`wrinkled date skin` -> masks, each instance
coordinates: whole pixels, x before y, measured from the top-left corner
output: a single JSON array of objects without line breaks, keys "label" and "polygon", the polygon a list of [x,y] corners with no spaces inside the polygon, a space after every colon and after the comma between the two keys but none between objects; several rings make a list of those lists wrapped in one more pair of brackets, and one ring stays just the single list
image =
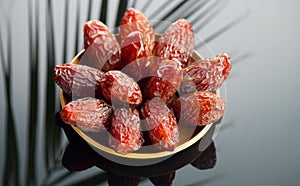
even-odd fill
[{"label": "wrinkled date skin", "polygon": [[86,97],[92,97],[101,98],[101,92],[100,81],[101,77],[104,73],[98,70],[84,65],[70,64],[62,64],[60,65],[56,65],[54,69],[54,74],[53,78],[55,81],[57,85],[59,85],[62,90],[67,94],[75,99]]},{"label": "wrinkled date skin", "polygon": [[109,127],[112,113],[113,113],[113,110],[111,106],[107,104],[102,100],[101,100],[94,98],[83,98],[81,99],[75,100],[69,103],[63,107],[60,113],[61,118],[63,122],[76,126],[82,130],[85,131],[98,132],[108,127]]},{"label": "wrinkled date skin", "polygon": [[170,105],[174,112],[178,121],[184,124],[194,126],[204,126],[208,124],[214,123],[218,120],[224,115],[225,107],[225,102],[219,97],[216,94],[208,92],[194,92],[196,93],[185,94],[180,97],[173,100]]},{"label": "wrinkled date skin", "polygon": [[198,91],[206,91],[213,92],[220,88],[229,75],[231,68],[230,57],[226,54],[220,54],[213,58],[209,58],[198,61],[193,63],[184,69],[184,77],[181,86],[180,91],[183,93],[188,93]]},{"label": "wrinkled date skin", "polygon": [[178,127],[175,116],[174,115],[162,99],[156,97],[152,99],[147,101],[142,107],[141,112],[144,119],[145,117],[145,124],[148,131],[148,135],[150,139],[156,147],[163,150],[172,151],[174,150],[179,142],[179,132]]},{"label": "wrinkled date skin", "polygon": [[121,47],[121,51],[122,71],[133,78],[137,81],[143,77],[149,76],[146,74],[152,69],[152,65],[150,63],[150,55],[148,47],[144,41],[142,33],[138,31],[133,31],[135,32],[132,32],[126,37],[122,43]]},{"label": "wrinkled date skin", "polygon": [[84,23],[84,42],[85,54],[88,60],[82,60],[81,63],[82,64],[90,66],[96,68],[105,72],[114,69],[120,69],[120,47],[118,42],[116,38],[102,22],[96,20],[92,20]]},{"label": "wrinkled date skin", "polygon": [[155,34],[153,29],[149,21],[145,15],[141,12],[140,11],[133,8],[128,8],[130,9],[127,9],[120,23],[119,33],[122,41],[132,32],[134,31],[138,31],[142,33],[144,40],[150,51],[150,53],[152,52],[155,44]]},{"label": "wrinkled date skin", "polygon": [[138,110],[132,108],[116,108],[112,116],[112,121],[110,129],[109,144],[112,148],[114,148],[116,152],[123,154],[127,154],[135,151],[139,149],[144,141],[142,135],[139,114]]},{"label": "wrinkled date skin", "polygon": [[112,70],[107,72],[102,76],[102,77],[100,81],[101,89],[102,89],[102,93],[106,100],[107,100],[116,105],[120,105],[125,106],[131,105],[135,106],[139,105],[142,101],[142,93],[139,86],[138,85],[133,79],[124,73],[120,71],[116,70]]},{"label": "wrinkled date skin", "polygon": [[180,62],[176,60],[164,60],[160,62],[155,75],[152,77],[150,79],[146,85],[143,89],[144,96],[145,98],[150,99],[154,97],[159,97],[163,99],[166,103],[170,98],[172,98],[178,89],[179,89],[183,76],[182,68]]},{"label": "wrinkled date skin", "polygon": [[155,47],[155,55],[164,59],[170,59],[168,60],[176,59],[180,61],[182,65],[182,67],[186,67],[187,66],[189,62],[189,58],[191,55],[194,49],[194,32],[192,27],[189,22],[185,19],[179,19],[171,25],[169,27],[159,39],[158,43]]}]

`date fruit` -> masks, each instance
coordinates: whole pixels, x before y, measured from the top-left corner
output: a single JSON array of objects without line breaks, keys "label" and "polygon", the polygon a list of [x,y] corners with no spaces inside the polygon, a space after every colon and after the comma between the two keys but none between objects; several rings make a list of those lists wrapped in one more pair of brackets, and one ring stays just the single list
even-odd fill
[{"label": "date fruit", "polygon": [[142,135],[139,114],[138,110],[132,108],[116,108],[112,116],[112,120],[110,129],[109,144],[112,148],[114,148],[116,152],[123,154],[127,154],[135,151],[139,149],[144,141]]},{"label": "date fruit", "polygon": [[148,72],[150,71],[152,67],[150,63],[150,54],[148,48],[148,47],[144,41],[142,33],[138,31],[133,31],[126,37],[122,43],[121,48],[121,52],[122,72],[126,73],[137,81],[143,77],[146,77]]},{"label": "date fruit", "polygon": [[173,100],[170,105],[174,112],[178,121],[179,122],[187,125],[196,126],[203,126],[209,124],[214,123],[218,120],[224,115],[225,107],[225,102],[219,97],[215,94],[210,92],[196,92],[194,93],[186,94],[179,97]]},{"label": "date fruit", "polygon": [[127,106],[128,104],[131,105],[135,106],[139,105],[142,101],[142,93],[139,86],[138,85],[133,79],[124,73],[120,71],[116,70],[112,70],[107,72],[101,77],[100,83],[102,91],[104,98],[114,104],[118,105]]},{"label": "date fruit", "polygon": [[168,60],[176,59],[180,61],[182,65],[182,67],[186,67],[187,66],[189,62],[189,58],[191,55],[194,49],[194,32],[192,27],[189,22],[185,19],[179,19],[171,25],[169,27],[159,39],[158,43],[155,47],[155,55],[164,59],[170,59]]},{"label": "date fruit", "polygon": [[198,61],[193,63],[184,69],[184,75],[180,90],[181,90],[182,93],[188,93],[198,91],[206,91],[213,92],[220,88],[228,76],[230,72],[231,68],[230,57],[226,54],[220,54],[213,58],[209,58]]},{"label": "date fruit", "polygon": [[147,47],[150,51],[151,54],[155,44],[155,34],[153,29],[149,21],[145,15],[140,11],[133,8],[128,8],[130,9],[127,9],[120,23],[119,33],[120,35],[121,41],[125,40],[125,39],[130,33],[134,31],[138,31],[142,33],[144,40],[144,41],[148,47]]},{"label": "date fruit", "polygon": [[156,97],[152,99],[147,101],[146,101],[144,105],[142,106],[141,111],[142,115],[145,120],[145,124],[148,131],[148,135],[150,139],[156,147],[163,150],[172,151],[175,149],[179,142],[179,132],[178,127],[175,116],[174,115],[162,99]]},{"label": "date fruit", "polygon": [[88,60],[82,60],[81,63],[82,64],[90,66],[96,68],[105,72],[114,69],[120,69],[120,47],[118,42],[116,38],[105,25],[100,21],[95,20],[91,20],[84,24],[84,42],[85,54]]},{"label": "date fruit", "polygon": [[62,121],[68,124],[73,125],[79,128],[84,131],[86,131],[97,132],[109,127],[110,123],[111,117],[113,110],[111,106],[107,104],[102,100],[101,100],[94,98],[90,98],[86,97],[88,98],[84,98],[76,100],[70,102],[62,108],[60,114]]},{"label": "date fruit", "polygon": [[182,68],[180,62],[176,60],[164,60],[160,62],[155,75],[152,77],[150,79],[146,85],[143,90],[144,96],[145,98],[150,99],[154,97],[159,97],[163,99],[166,103],[170,98],[172,98],[178,89],[179,89],[183,76]]},{"label": "date fruit", "polygon": [[92,97],[101,98],[101,92],[100,81],[101,77],[104,73],[94,68],[89,67],[84,65],[70,64],[62,64],[60,65],[56,65],[54,69],[54,74],[53,78],[55,81],[57,85],[59,85],[62,90],[67,94],[75,99],[86,97]]}]

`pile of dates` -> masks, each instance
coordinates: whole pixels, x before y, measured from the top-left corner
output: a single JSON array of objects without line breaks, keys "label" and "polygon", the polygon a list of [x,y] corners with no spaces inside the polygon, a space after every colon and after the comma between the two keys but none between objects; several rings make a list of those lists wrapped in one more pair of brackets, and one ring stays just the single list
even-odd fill
[{"label": "pile of dates", "polygon": [[[63,64],[55,66],[53,79],[63,91],[65,96],[72,98],[61,110],[60,115],[65,123],[76,126],[83,131],[94,132],[109,130],[108,144],[118,153],[127,154],[138,150],[147,140],[160,150],[173,151],[179,143],[179,129],[180,125],[199,126],[204,126],[215,122],[223,116],[225,109],[225,102],[214,93],[224,83],[231,69],[230,58],[227,54],[220,54],[212,58],[193,60],[191,56],[194,51],[194,31],[188,20],[180,19],[170,25],[158,39],[150,23],[143,13],[130,7],[125,13],[121,21],[118,34],[114,35],[101,21],[91,20],[84,24],[84,53],[79,64]],[[143,135],[142,131],[146,132],[147,138]]]}]

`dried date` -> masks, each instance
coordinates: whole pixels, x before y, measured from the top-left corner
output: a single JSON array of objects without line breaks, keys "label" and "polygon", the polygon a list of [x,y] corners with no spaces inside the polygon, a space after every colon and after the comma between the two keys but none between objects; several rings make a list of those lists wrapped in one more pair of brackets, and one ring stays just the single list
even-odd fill
[{"label": "dried date", "polygon": [[135,106],[139,105],[142,101],[142,94],[140,88],[136,82],[130,77],[124,73],[120,71],[114,70],[112,70],[107,72],[101,77],[100,84],[102,89],[102,93],[105,98],[106,99],[112,103],[118,105],[127,106],[128,104],[131,105]]},{"label": "dried date", "polygon": [[113,110],[111,106],[107,104],[102,100],[101,100],[94,98],[90,98],[85,98],[79,99],[71,102],[64,106],[61,111],[60,114],[62,121],[68,124],[73,125],[79,128],[84,131],[88,131],[97,132],[102,130],[108,127],[110,124],[111,117]]},{"label": "dried date", "polygon": [[122,43],[121,48],[122,71],[132,77],[137,81],[142,78],[147,76],[147,74],[151,69],[152,67],[150,63],[150,54],[148,48],[148,47],[144,41],[142,33],[138,31],[133,31],[135,32],[132,32],[126,37]]},{"label": "dried date", "polygon": [[119,108],[114,110],[114,112],[112,116],[112,120],[110,129],[109,144],[112,148],[114,148],[116,152],[123,154],[127,154],[135,151],[141,148],[141,146],[144,140],[143,139],[141,129],[139,114],[138,110],[137,110],[133,108]]},{"label": "dried date", "polygon": [[175,116],[174,115],[162,99],[156,97],[152,99],[147,101],[146,101],[144,105],[142,106],[141,111],[143,118],[145,118],[145,124],[148,131],[148,134],[149,138],[157,148],[164,150],[173,151],[176,147],[179,142],[179,132],[178,127]]},{"label": "dried date", "polygon": [[152,77],[150,79],[146,84],[146,85],[143,89],[144,96],[146,99],[150,99],[154,97],[159,97],[163,99],[166,103],[170,98],[172,98],[178,89],[179,89],[183,76],[182,68],[180,62],[176,60],[162,60],[164,61],[160,62],[155,75]]},{"label": "dried date", "polygon": [[55,66],[54,71],[53,79],[54,79],[57,85],[59,85],[62,90],[67,94],[75,99],[86,97],[92,97],[101,98],[101,92],[100,81],[101,77],[104,73],[96,69],[84,65],[70,64],[62,64],[60,65]]},{"label": "dried date", "polygon": [[189,62],[189,58],[191,55],[194,49],[194,32],[192,27],[189,22],[185,19],[179,19],[171,25],[169,27],[159,39],[158,43],[155,47],[155,55],[164,59],[170,59],[168,60],[176,59],[180,61],[182,65],[182,67],[186,67],[187,66]]},{"label": "dried date", "polygon": [[185,94],[180,97],[173,100],[170,105],[174,112],[178,121],[183,123],[187,125],[196,126],[202,126],[213,123],[220,119],[224,115],[225,109],[225,102],[219,97],[216,94],[208,92],[194,92],[196,93]]},{"label": "dried date", "polygon": [[87,65],[96,68],[105,72],[114,69],[120,69],[120,47],[118,42],[116,38],[105,25],[100,21],[95,20],[91,20],[84,24],[84,41],[85,55],[87,58],[87,60],[82,60],[81,64]]},{"label": "dried date", "polygon": [[122,41],[131,33],[134,31],[138,31],[142,33],[145,42],[150,52],[151,53],[154,47],[155,41],[155,34],[153,29],[149,21],[145,15],[140,11],[133,8],[128,8],[130,9],[127,9],[121,21],[119,31],[120,37]]},{"label": "dried date", "polygon": [[209,58],[198,61],[193,63],[184,69],[184,75],[180,90],[183,94],[198,91],[208,91],[213,92],[220,88],[229,75],[231,68],[230,57],[226,54],[220,54],[213,58]]}]

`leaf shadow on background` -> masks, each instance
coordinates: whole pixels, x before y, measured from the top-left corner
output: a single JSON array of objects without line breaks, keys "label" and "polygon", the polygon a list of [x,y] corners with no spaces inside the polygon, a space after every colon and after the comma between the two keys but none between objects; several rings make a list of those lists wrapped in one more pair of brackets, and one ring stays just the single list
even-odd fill
[{"label": "leaf shadow on background", "polygon": [[[243,53],[236,52],[238,53],[236,53],[232,52],[234,53],[230,53],[229,52],[230,56],[234,56],[232,57],[231,58],[231,63],[233,68],[237,65],[244,62],[250,58],[252,57],[253,53],[249,52]],[[230,75],[228,76],[227,80],[234,79],[237,75],[238,77],[238,71],[232,71]]]},{"label": "leaf shadow on background", "polygon": [[101,20],[105,25],[107,22],[107,15],[108,1],[106,0],[102,0],[102,2],[101,7],[99,20]]},{"label": "leaf shadow on background", "polygon": [[2,37],[2,32],[0,27],[0,50],[1,62],[4,78],[4,88],[5,92],[4,95],[6,102],[6,115],[5,117],[6,139],[4,159],[4,168],[2,181],[2,185],[19,185],[20,181],[19,172],[19,155],[17,141],[15,121],[13,110],[13,106],[11,94],[12,88],[12,83],[11,79],[12,75],[12,67],[11,69],[12,61],[12,39],[11,26],[10,22],[6,19],[7,37],[7,47],[6,62],[5,60],[4,43]]},{"label": "leaf shadow on background", "polygon": [[[199,24],[194,23],[195,25],[195,26],[194,30],[199,31],[199,30],[204,28],[213,18],[217,17],[221,11],[222,10],[224,9],[224,6],[228,4],[228,1],[225,0],[221,1],[216,1],[214,2],[204,10],[201,14],[197,16],[197,19],[195,19],[196,22],[197,20]],[[200,18],[203,21],[198,21]]]},{"label": "leaf shadow on background", "polygon": [[146,13],[146,12],[152,3],[154,1],[150,0],[147,0],[149,1],[146,1],[140,10],[145,13]]},{"label": "leaf shadow on background", "polygon": [[123,16],[123,15],[125,12],[127,8],[128,2],[128,0],[120,0],[119,3],[118,7],[116,20],[115,23],[115,28],[119,27],[120,22]]},{"label": "leaf shadow on background", "polygon": [[68,49],[67,51],[68,43],[68,29],[69,23],[68,25],[69,21],[69,0],[65,0],[65,8],[64,13],[65,11],[64,18],[64,27],[63,44],[63,63],[66,63],[67,61]]},{"label": "leaf shadow on background", "polygon": [[30,68],[29,75],[30,73],[29,80],[29,85],[30,89],[29,89],[28,122],[28,139],[27,143],[28,148],[26,170],[26,185],[36,185],[36,175],[35,164],[36,156],[35,152],[36,152],[37,131],[39,110],[38,107],[38,101],[39,97],[38,92],[39,87],[38,74],[39,62],[38,64],[39,52],[39,16],[37,16],[39,12],[39,1],[35,1],[35,20],[33,14],[34,10],[33,5],[33,0],[29,0],[28,5],[29,39],[29,70]]},{"label": "leaf shadow on background", "polygon": [[77,56],[76,55],[79,51],[80,42],[81,40],[79,39],[80,35],[79,30],[80,32],[80,25],[81,9],[81,3],[80,5],[81,0],[77,0],[76,12],[76,16],[75,21],[76,19],[75,32],[75,40],[74,51],[73,56]]},{"label": "leaf shadow on background", "polygon": [[[162,20],[166,20],[174,14],[180,10],[180,8],[183,8],[185,4],[187,4],[189,2],[190,4],[195,2],[192,0],[193,1],[184,1],[180,2],[174,7],[165,14],[161,19]],[[158,24],[154,24],[153,27],[155,28],[157,25]],[[171,21],[172,23],[172,20]]]},{"label": "leaf shadow on background", "polygon": [[250,10],[248,10],[242,15],[230,22],[216,31],[206,38],[205,37],[204,42],[200,43],[194,47],[197,49],[202,47],[205,46],[205,43],[208,43],[214,40],[228,31],[236,26],[247,18],[250,14],[251,13]]},{"label": "leaf shadow on background", "polygon": [[46,60],[47,64],[46,79],[46,98],[45,102],[46,110],[45,108],[44,129],[44,133],[45,141],[44,145],[45,153],[45,160],[46,172],[49,173],[49,167],[53,164],[57,149],[59,149],[61,138],[61,132],[54,124],[54,117],[56,109],[56,93],[55,84],[52,79],[55,62],[56,58],[55,47],[55,43],[54,26],[53,9],[52,5],[51,0],[47,0],[46,15]]}]

